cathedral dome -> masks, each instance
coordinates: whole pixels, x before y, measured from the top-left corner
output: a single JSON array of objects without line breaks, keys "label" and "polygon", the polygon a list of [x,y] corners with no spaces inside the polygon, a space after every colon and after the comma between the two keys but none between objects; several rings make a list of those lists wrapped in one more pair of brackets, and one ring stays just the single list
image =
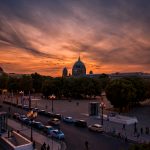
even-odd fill
[{"label": "cathedral dome", "polygon": [[72,71],[72,75],[75,76],[81,76],[86,75],[86,68],[84,64],[80,59],[80,58],[79,56],[78,61],[77,60],[73,66]]}]

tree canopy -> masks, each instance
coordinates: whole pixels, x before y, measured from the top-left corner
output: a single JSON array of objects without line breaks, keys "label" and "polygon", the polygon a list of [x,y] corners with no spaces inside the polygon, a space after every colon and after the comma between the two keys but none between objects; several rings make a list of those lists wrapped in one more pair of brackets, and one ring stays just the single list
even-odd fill
[{"label": "tree canopy", "polygon": [[115,108],[120,108],[121,111],[122,109],[122,108],[127,106],[133,98],[134,100],[136,96],[136,91],[134,87],[133,88],[133,84],[128,80],[124,79],[118,79],[110,81],[108,85],[107,84],[106,93],[107,98]]}]

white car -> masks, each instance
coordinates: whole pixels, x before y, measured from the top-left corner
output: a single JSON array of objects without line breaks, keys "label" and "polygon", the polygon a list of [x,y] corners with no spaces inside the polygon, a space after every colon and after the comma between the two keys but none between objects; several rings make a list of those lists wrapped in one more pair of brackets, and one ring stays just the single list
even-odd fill
[{"label": "white car", "polygon": [[103,131],[102,125],[98,124],[92,124],[94,125],[89,125],[88,128],[90,131],[100,132],[104,132]]},{"label": "white car", "polygon": [[72,117],[64,117],[63,120],[64,122],[69,123],[73,123],[74,121]]},{"label": "white car", "polygon": [[50,136],[53,137],[57,138],[58,139],[64,139],[64,134],[61,130],[55,129],[56,130],[51,130],[50,132]]}]

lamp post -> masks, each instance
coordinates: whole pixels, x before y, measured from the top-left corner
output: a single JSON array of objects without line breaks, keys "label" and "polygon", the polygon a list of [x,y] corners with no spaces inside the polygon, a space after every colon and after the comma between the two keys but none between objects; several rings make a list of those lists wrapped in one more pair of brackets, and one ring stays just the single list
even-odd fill
[{"label": "lamp post", "polygon": [[23,97],[24,93],[25,92],[21,91],[19,93],[21,97],[21,101],[22,111],[23,114]]},{"label": "lamp post", "polygon": [[31,99],[30,90],[29,92],[29,100],[28,98],[29,104],[29,110],[31,110]]},{"label": "lamp post", "polygon": [[54,111],[53,100],[57,97],[54,95],[52,95],[48,98],[50,98],[52,102],[51,109],[52,113]]},{"label": "lamp post", "polygon": [[103,113],[105,106],[104,102],[103,101],[103,95],[101,95],[101,101],[100,105],[101,109],[101,125],[103,125]]},{"label": "lamp post", "polygon": [[33,140],[33,133],[32,122],[37,116],[37,112],[33,112],[32,110],[27,113],[27,117],[31,120],[31,127],[30,138],[32,142]]},{"label": "lamp post", "polygon": [[13,91],[11,91],[11,99],[9,112],[11,116],[11,111],[13,103]]}]

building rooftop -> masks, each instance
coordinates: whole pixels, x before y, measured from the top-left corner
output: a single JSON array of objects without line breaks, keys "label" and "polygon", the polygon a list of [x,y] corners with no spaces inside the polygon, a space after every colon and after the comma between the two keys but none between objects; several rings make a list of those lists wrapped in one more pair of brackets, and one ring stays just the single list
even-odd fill
[{"label": "building rooftop", "polygon": [[33,149],[32,144],[32,142],[20,134],[15,131],[12,131],[10,136],[9,136],[6,134],[3,135],[0,139],[0,141],[8,148],[6,149],[21,150],[28,150],[26,149],[31,150]]}]

